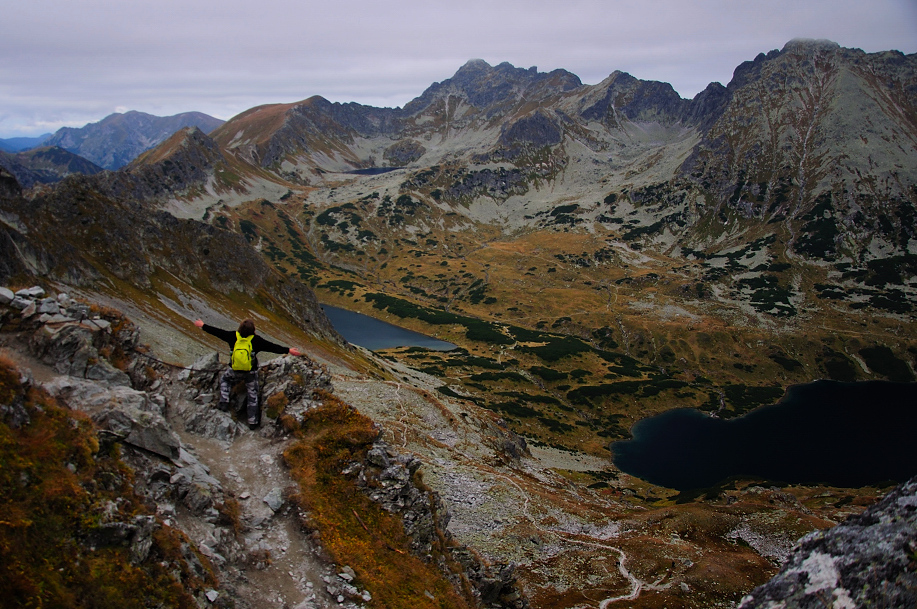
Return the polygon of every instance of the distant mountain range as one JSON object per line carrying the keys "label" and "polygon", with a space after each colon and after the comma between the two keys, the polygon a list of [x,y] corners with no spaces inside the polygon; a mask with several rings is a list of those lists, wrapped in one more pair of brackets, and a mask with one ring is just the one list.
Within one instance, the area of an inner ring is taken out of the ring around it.
{"label": "distant mountain range", "polygon": [[0,152],[0,165],[16,177],[17,181],[24,187],[29,188],[39,183],[46,184],[56,182],[71,174],[93,175],[105,170],[86,159],[57,146],[45,146],[14,153]]}
{"label": "distant mountain range", "polygon": [[143,152],[160,144],[178,130],[188,127],[196,127],[207,133],[221,125],[223,121],[199,112],[189,112],[166,117],[159,117],[136,111],[132,111],[122,114],[118,113],[110,115],[98,123],[93,123],[81,128],[62,127],[50,138],[44,142],[45,145],[58,146],[86,158],[104,169],[114,170],[123,167]]}
{"label": "distant mountain range", "polygon": [[[80,128],[63,127],[54,133],[32,138],[13,138],[0,141],[0,150],[17,156],[0,156],[0,165],[12,173],[23,186],[57,181],[73,173],[93,174],[105,169],[114,170],[121,168],[142,153],[160,144],[177,131],[187,127],[196,127],[207,133],[221,125],[223,121],[199,112],[189,112],[167,117],[159,117],[140,112],[132,111],[122,114],[112,114],[97,123],[92,123]],[[82,161],[69,158],[64,152],[80,157]],[[53,150],[39,153],[38,148]]]}
{"label": "distant mountain range", "polygon": [[215,200],[255,191],[284,193],[288,188],[329,184],[329,176],[369,168],[402,168],[391,195],[408,193],[428,205],[446,205],[467,219],[516,227],[537,227],[558,219],[553,212],[559,204],[571,208],[561,217],[572,226],[596,225],[620,233],[629,243],[654,242],[658,248],[702,249],[763,228],[785,225],[790,253],[828,260],[908,253],[917,241],[917,216],[914,211],[917,164],[917,57],[893,51],[869,54],[825,41],[799,41],[740,65],[727,87],[714,82],[692,100],[684,100],[666,83],[643,81],[617,71],[597,85],[583,85],[575,75],[560,69],[547,73],[471,60],[450,79],[434,85],[403,108],[376,108],[313,97],[298,103],[261,106],[242,113],[209,134],[187,131],[140,157],[126,170],[140,180],[168,165],[172,176],[193,166],[195,179],[171,181],[168,195],[197,200],[200,213]]}
{"label": "distant mountain range", "polygon": [[41,146],[47,140],[53,135],[50,132],[37,137],[21,137],[5,139],[0,139],[0,151],[9,152],[17,152]]}

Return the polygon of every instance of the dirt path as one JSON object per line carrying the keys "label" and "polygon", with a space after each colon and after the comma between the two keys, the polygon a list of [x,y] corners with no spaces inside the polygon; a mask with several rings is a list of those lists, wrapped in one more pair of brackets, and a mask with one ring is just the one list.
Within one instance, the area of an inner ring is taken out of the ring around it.
{"label": "dirt path", "polygon": [[[251,431],[246,427],[231,441],[220,441],[185,431],[184,418],[180,414],[205,407],[194,402],[188,384],[174,375],[165,378],[160,390],[169,405],[169,419],[185,450],[196,458],[219,483],[226,499],[235,499],[239,504],[242,528],[235,538],[242,560],[229,560],[213,548],[224,547],[227,533],[204,515],[195,515],[178,501],[160,514],[166,521],[171,521],[186,533],[199,550],[212,561],[222,581],[230,584],[237,607],[257,609],[331,609],[343,606],[327,593],[325,580],[336,576],[329,566],[317,560],[313,547],[300,530],[298,508],[282,498],[283,505],[274,511],[265,500],[273,493],[283,498],[296,486],[283,464],[282,455],[290,440],[273,437],[265,430]],[[19,336],[3,333],[0,337],[0,355],[13,361],[20,370],[27,373],[39,384],[53,383],[64,377],[51,367],[29,355]],[[145,479],[148,473],[138,470],[138,479]],[[226,590],[214,590],[217,596],[231,593]]]}
{"label": "dirt path", "polygon": [[[222,575],[230,578],[241,600],[254,609],[270,608],[323,609],[341,606],[325,592],[326,583],[322,580],[333,574],[327,566],[317,560],[312,546],[299,529],[299,509],[284,498],[297,488],[283,463],[282,452],[291,444],[287,438],[272,438],[266,429],[251,431],[242,426],[242,433],[230,441],[222,441],[187,432],[180,413],[194,406],[184,395],[184,384],[179,381],[170,384],[164,392],[169,401],[172,423],[184,446],[209,468],[209,473],[221,483],[225,496],[238,501],[243,531],[236,537],[251,559],[241,569],[229,568]],[[179,513],[176,520],[201,546],[206,544],[210,528],[187,513]],[[267,503],[278,498],[284,503],[276,512]]]}

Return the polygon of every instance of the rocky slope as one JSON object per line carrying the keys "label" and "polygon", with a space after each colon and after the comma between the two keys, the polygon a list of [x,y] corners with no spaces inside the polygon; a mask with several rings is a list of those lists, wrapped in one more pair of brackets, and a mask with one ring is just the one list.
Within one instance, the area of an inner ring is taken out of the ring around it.
{"label": "rocky slope", "polygon": [[802,539],[780,571],[770,582],[754,590],[740,605],[740,609],[750,609],[768,607],[792,609],[821,604],[832,606],[864,607],[871,606],[905,607],[917,604],[917,576],[914,571],[917,555],[917,477],[895,489],[861,515],[854,517],[831,529],[810,535]]}
{"label": "rocky slope", "polygon": [[[269,268],[261,257],[242,236],[199,222],[177,219],[168,213],[151,211],[130,199],[112,199],[99,192],[87,178],[71,178],[54,190],[29,201],[23,199],[14,179],[7,175],[4,184],[6,192],[0,203],[6,222],[0,227],[4,256],[2,281],[17,276],[40,276],[75,286],[90,287],[118,281],[147,292],[154,298],[168,290],[167,285],[177,292],[199,290],[231,297],[235,294],[259,301],[270,310],[276,310],[302,327],[310,327],[317,337],[340,341],[309,289],[297,281],[284,278]],[[124,296],[125,289],[116,287],[114,292]]]}
{"label": "rocky slope", "polygon": [[[219,373],[223,370],[214,352],[185,367],[163,363],[138,342],[139,330],[117,311],[76,301],[65,294],[49,296],[38,286],[15,293],[0,287],[0,344],[5,374],[12,370],[21,378],[15,393],[43,392],[70,411],[75,424],[85,412],[93,426],[85,431],[95,444],[95,460],[116,452],[130,471],[132,495],[118,500],[140,502],[151,513],[125,521],[113,503],[99,522],[89,523],[87,531],[60,529],[57,544],[75,543],[83,560],[94,561],[97,552],[124,552],[141,569],[161,558],[163,531],[179,531],[184,564],[171,577],[203,607],[372,607],[371,577],[358,577],[365,565],[334,565],[316,530],[306,524],[313,520],[295,498],[301,493],[284,464],[289,462],[288,449],[297,445],[296,427],[310,411],[321,408],[321,396],[333,392],[328,369],[306,357],[280,357],[265,364],[259,371],[263,409],[263,427],[255,434],[235,418],[235,410],[244,409],[244,395],[233,393],[232,413],[216,409]],[[415,483],[414,474],[422,464],[413,456],[372,438],[357,461],[344,462],[345,471],[333,472],[344,484],[367,495],[381,510],[401,517],[416,561],[436,550],[452,554],[450,568],[438,575],[454,582],[457,598],[466,593],[469,606],[522,609],[528,605],[517,592],[511,567],[486,564],[467,548],[449,540],[447,509],[433,493]],[[0,410],[5,429],[28,429],[35,414],[13,399]],[[32,589],[22,583],[16,590],[25,604],[54,599],[55,592]],[[68,572],[78,565],[66,566],[64,593],[81,594],[81,587]],[[10,513],[22,507],[15,497],[6,496]],[[403,601],[423,591],[403,591]],[[56,554],[41,558],[55,562]],[[427,606],[420,599],[413,606]]]}

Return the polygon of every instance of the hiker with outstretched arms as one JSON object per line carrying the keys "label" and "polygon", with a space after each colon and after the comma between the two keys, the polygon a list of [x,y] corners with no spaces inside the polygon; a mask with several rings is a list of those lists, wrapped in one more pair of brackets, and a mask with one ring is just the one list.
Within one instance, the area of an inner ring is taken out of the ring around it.
{"label": "hiker with outstretched arms", "polygon": [[230,367],[221,375],[219,409],[229,411],[229,400],[231,387],[240,382],[244,382],[247,390],[247,421],[250,429],[257,429],[260,424],[260,406],[258,398],[258,366],[257,353],[264,352],[297,356],[302,354],[295,348],[290,348],[273,343],[255,334],[255,323],[250,319],[244,319],[235,332],[211,326],[198,319],[193,323],[206,332],[226,342],[230,346],[231,358]]}

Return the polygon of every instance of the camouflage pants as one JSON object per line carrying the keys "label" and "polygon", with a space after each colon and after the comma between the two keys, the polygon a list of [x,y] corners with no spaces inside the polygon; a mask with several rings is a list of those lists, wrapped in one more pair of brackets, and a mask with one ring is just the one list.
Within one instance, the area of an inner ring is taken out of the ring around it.
{"label": "camouflage pants", "polygon": [[249,424],[256,424],[260,422],[260,412],[258,394],[259,387],[257,371],[247,372],[234,370],[230,368],[223,373],[220,380],[220,401],[225,403],[229,402],[231,388],[241,382],[245,382],[247,393],[247,415]]}

